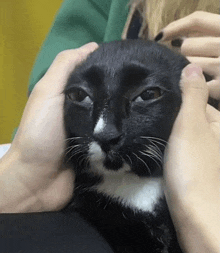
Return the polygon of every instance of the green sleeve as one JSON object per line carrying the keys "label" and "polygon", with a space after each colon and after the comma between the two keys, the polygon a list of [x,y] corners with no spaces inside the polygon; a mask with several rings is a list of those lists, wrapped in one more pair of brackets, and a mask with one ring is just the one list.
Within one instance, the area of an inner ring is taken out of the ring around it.
{"label": "green sleeve", "polygon": [[111,41],[120,39],[128,14],[128,0],[65,0],[56,17],[53,25],[40,50],[30,77],[29,94],[37,82],[45,73],[58,53],[66,49],[77,48],[89,42],[94,41],[98,43]]}

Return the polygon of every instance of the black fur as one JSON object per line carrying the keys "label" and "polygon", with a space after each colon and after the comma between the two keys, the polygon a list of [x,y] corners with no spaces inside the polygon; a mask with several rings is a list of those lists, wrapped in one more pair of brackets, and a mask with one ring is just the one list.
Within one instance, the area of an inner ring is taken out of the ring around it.
{"label": "black fur", "polygon": [[[90,55],[86,61],[76,68],[70,77],[64,92],[66,96],[64,108],[64,118],[67,137],[67,146],[66,163],[74,168],[76,175],[74,197],[71,203],[65,210],[75,210],[95,227],[107,240],[115,252],[122,253],[154,253],[158,252],[169,253],[181,253],[164,196],[160,199],[154,208],[154,212],[146,212],[124,205],[116,198],[97,192],[94,187],[104,181],[104,173],[92,170],[89,151],[90,143],[97,142],[105,155],[103,162],[106,171],[115,173],[120,172],[123,163],[129,164],[132,173],[141,177],[161,177],[163,173],[161,159],[155,155],[154,159],[143,154],[151,142],[144,136],[157,138],[157,153],[163,154],[164,146],[171,132],[172,126],[181,105],[181,95],[179,84],[182,69],[189,63],[184,57],[154,42],[138,40],[127,40],[102,44],[95,52]],[[105,127],[99,132],[93,132],[102,112],[105,116]]]}

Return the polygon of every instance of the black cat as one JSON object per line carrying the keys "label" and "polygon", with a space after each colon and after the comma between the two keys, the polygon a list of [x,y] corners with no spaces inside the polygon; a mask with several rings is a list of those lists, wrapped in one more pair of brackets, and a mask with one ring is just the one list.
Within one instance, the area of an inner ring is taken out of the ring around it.
{"label": "black cat", "polygon": [[67,146],[66,161],[75,171],[76,177],[73,201],[65,210],[74,210],[93,225],[104,237],[109,243],[114,251],[120,253],[178,253],[182,252],[178,244],[163,192],[162,180],[163,170],[163,153],[175,119],[181,104],[181,94],[179,83],[182,69],[189,63],[186,58],[154,42],[138,40],[127,40],[103,44],[94,52],[79,66],[72,73],[65,88],[64,120],[67,137]]}

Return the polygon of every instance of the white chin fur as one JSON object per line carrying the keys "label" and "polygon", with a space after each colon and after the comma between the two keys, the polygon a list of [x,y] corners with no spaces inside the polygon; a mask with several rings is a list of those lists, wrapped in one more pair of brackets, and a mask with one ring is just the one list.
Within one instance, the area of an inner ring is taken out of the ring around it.
{"label": "white chin fur", "polygon": [[133,209],[144,211],[147,211],[153,213],[155,206],[163,195],[162,178],[141,178],[134,174],[130,173],[125,173],[120,175],[114,174],[116,175],[105,175],[103,182],[95,187],[98,191],[117,200],[122,204]]}
{"label": "white chin fur", "polygon": [[93,162],[103,162],[103,161],[105,157],[105,155],[100,146],[97,142],[94,141],[90,143],[89,147],[89,151],[90,161]]}
{"label": "white chin fur", "polygon": [[114,174],[118,175],[122,174],[131,170],[129,165],[125,163],[124,163],[122,168],[116,171],[106,169],[104,165],[103,164],[105,158],[105,154],[102,150],[100,146],[97,142],[94,141],[90,143],[89,148],[89,152],[91,169],[92,171],[102,175]]}
{"label": "white chin fur", "polygon": [[127,173],[131,171],[129,164],[124,163],[122,168],[117,171],[108,170],[104,167],[103,163],[105,155],[98,143],[94,141],[90,145],[89,150],[91,169],[93,172],[103,176],[103,181],[98,185],[94,188],[99,192],[118,200],[124,205],[132,208],[153,213],[155,206],[163,195],[162,178],[141,178],[133,173]]}

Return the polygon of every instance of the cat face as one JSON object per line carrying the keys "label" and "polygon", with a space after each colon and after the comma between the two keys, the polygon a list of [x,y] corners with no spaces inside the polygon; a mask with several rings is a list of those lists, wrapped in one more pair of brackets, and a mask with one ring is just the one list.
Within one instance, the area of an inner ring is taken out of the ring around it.
{"label": "cat face", "polygon": [[95,173],[134,173],[140,176],[154,176],[162,174],[162,162],[164,149],[181,103],[181,95],[179,84],[181,71],[189,62],[182,56],[178,55],[166,48],[155,43],[138,40],[129,40],[106,43],[102,45],[88,57],[86,61],[76,68],[70,77],[65,88],[64,120],[67,138],[67,146],[66,159],[76,170],[81,171],[91,170]]}

